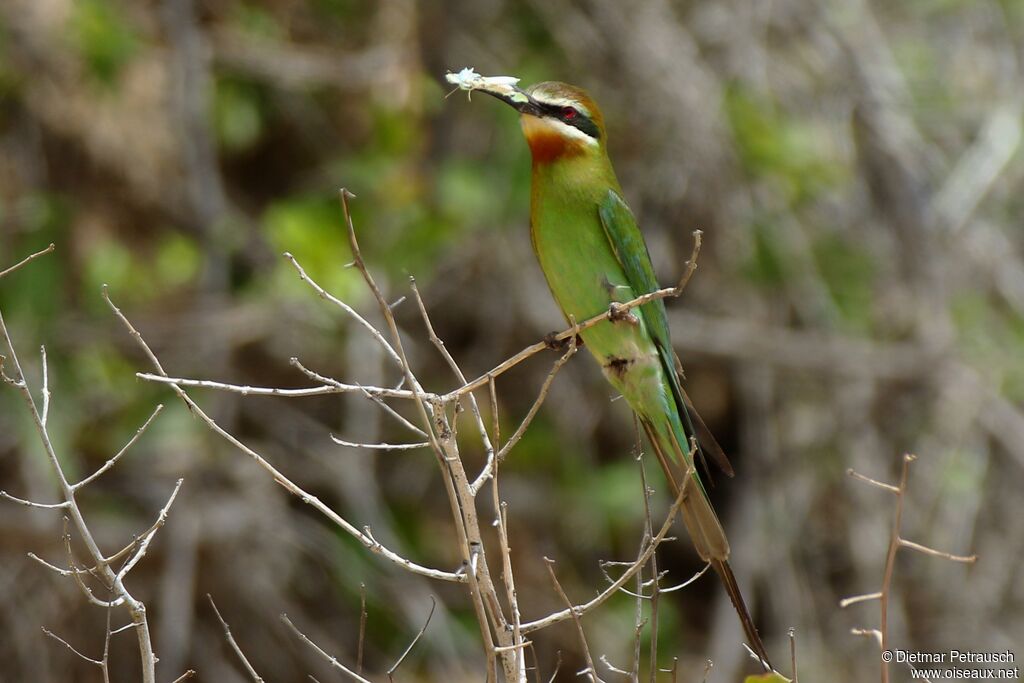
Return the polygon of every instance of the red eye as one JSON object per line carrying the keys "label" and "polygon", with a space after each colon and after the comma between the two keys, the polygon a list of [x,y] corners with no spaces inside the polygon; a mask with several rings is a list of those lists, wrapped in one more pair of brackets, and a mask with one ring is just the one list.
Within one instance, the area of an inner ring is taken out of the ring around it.
{"label": "red eye", "polygon": [[575,108],[567,106],[562,109],[562,118],[565,120],[574,120],[580,114]]}

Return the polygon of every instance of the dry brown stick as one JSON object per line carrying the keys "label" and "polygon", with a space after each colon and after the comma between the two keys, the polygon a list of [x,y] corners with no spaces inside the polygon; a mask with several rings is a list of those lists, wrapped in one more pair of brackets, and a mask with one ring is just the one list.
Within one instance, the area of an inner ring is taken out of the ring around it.
{"label": "dry brown stick", "polygon": [[244,667],[252,679],[257,683],[263,683],[263,679],[255,670],[233,636],[230,627],[219,611],[211,595],[207,592],[207,597],[214,612],[223,629],[225,637],[230,646],[242,663]]}
{"label": "dry brown stick", "polygon": [[[652,553],[650,560],[652,588],[652,592],[650,597],[651,607],[649,620],[651,636],[649,664],[650,670],[650,683],[655,683],[657,667],[657,655],[659,626],[658,613],[660,589],[660,578],[657,562],[657,553]],[[650,499],[652,491],[648,485],[645,469],[642,458],[643,454],[640,448],[640,435],[638,425],[635,429],[639,464],[643,489],[644,513],[644,535],[649,538],[653,535],[653,525],[650,507]],[[639,676],[639,636],[637,642],[637,679]],[[642,595],[642,580],[638,588],[638,593]],[[642,605],[642,599],[638,597],[638,606]]]}
{"label": "dry brown stick", "polygon": [[[899,484],[895,486],[864,476],[850,469],[847,473],[853,478],[894,494],[897,500],[891,528],[890,539],[887,552],[881,590],[879,592],[855,596],[842,600],[839,606],[844,607],[855,603],[878,599],[880,603],[880,629],[853,629],[852,634],[875,637],[881,651],[889,651],[888,615],[892,581],[895,568],[896,554],[901,547],[906,547],[929,555],[963,563],[974,563],[977,559],[977,555],[963,556],[954,555],[905,540],[901,537],[902,519],[907,489],[910,463],[916,459],[915,455],[907,454],[903,456]],[[888,661],[881,657],[881,683],[888,683],[889,679]]]}
{"label": "dry brown stick", "polygon": [[362,667],[366,627],[368,616],[366,604],[366,590],[365,583],[360,583],[360,613],[359,632],[357,646],[357,651],[356,672],[362,674]]}
{"label": "dry brown stick", "polygon": [[372,683],[372,682],[346,667],[335,657],[326,652],[295,626],[286,614],[282,614],[280,618],[298,637],[315,651],[333,667],[346,674],[353,680],[359,683]]}
{"label": "dry brown stick", "polygon": [[103,666],[103,661],[93,659],[83,654],[64,639],[44,627],[41,627],[42,632],[49,637],[61,644],[74,654],[84,661],[102,668]]}
{"label": "dry brown stick", "polygon": [[319,297],[332,303],[350,316],[372,336],[396,364],[401,365],[401,360],[393,347],[373,325],[346,303],[329,293],[309,276],[291,253],[286,252],[282,255],[291,263],[298,272],[300,279],[310,285]]}
{"label": "dry brown stick", "polygon": [[391,668],[386,673],[389,681],[393,682],[393,674],[403,662],[418,642],[425,632],[428,627],[436,608],[436,599],[431,595],[431,608],[423,626],[415,636],[409,645]]}
{"label": "dry brown stick", "polygon": [[586,603],[563,610],[533,621],[522,624],[521,629],[524,634],[530,633],[575,616],[582,616],[604,602],[626,584],[647,562],[660,543],[664,541],[682,503],[685,488],[673,503],[660,530],[637,560],[631,564],[619,578],[594,598]]}
{"label": "dry brown stick", "polygon": [[636,307],[661,299],[680,296],[684,291],[696,268],[702,241],[702,231],[698,230],[693,232],[694,246],[686,269],[675,287],[665,288],[641,295],[627,302],[618,303],[601,313],[568,328],[550,338],[527,347],[498,365],[488,372],[449,393],[447,397],[454,398],[475,390],[487,384],[491,379],[500,375],[538,353],[550,348],[552,344],[566,340],[579,332],[590,328],[606,320],[613,315],[621,315]]}
{"label": "dry brown stick", "polygon": [[[442,340],[435,331],[416,283],[415,278],[409,277],[410,286],[428,334],[429,339],[442,356],[461,384],[466,384],[466,379],[464,374]],[[489,460],[493,459],[495,450],[487,433],[475,396],[471,391],[468,395],[471,411],[473,415],[484,446],[485,451]]]}
{"label": "dry brown stick", "polygon": [[25,266],[34,260],[55,250],[55,243],[50,243],[48,247],[32,254],[25,258],[21,261],[11,266],[0,272],[0,279],[12,273]]}
{"label": "dry brown stick", "polygon": [[[68,480],[51,441],[47,428],[26,380],[10,335],[3,318],[0,313],[0,333],[9,351],[12,364],[17,377],[11,378],[0,372],[4,380],[18,390],[27,406],[49,462],[55,474],[63,497],[67,503],[67,512],[97,568],[99,576],[106,587],[115,595],[117,600],[126,604],[137,633],[140,656],[143,683],[156,683],[155,666],[156,662],[144,604],[131,595],[124,584],[124,574],[114,572],[107,562],[88,525],[75,499],[76,491]],[[92,595],[77,572],[73,576],[88,596]],[[113,601],[102,602],[92,596],[94,601],[105,606],[112,605]]]}
{"label": "dry brown stick", "polygon": [[[407,382],[415,396],[415,404],[443,474],[442,479],[444,483],[466,568],[465,576],[470,589],[470,596],[484,643],[487,660],[488,681],[497,681],[494,638],[498,639],[500,646],[508,645],[508,634],[504,632],[505,621],[490,577],[472,496],[453,432],[448,424],[445,412],[446,400],[436,399],[428,406],[421,387],[412,370],[390,305],[384,297],[366,266],[362,256],[347,200],[354,195],[344,188],[339,191],[344,220],[354,263],[377,302],[390,334],[392,343],[401,360],[401,366]],[[510,676],[513,658],[501,656],[507,679],[517,676]],[[485,607],[481,584],[488,597]]]}
{"label": "dry brown stick", "polygon": [[[251,458],[272,476],[277,483],[304,502],[312,507],[358,540],[367,549],[414,573],[441,580],[457,582],[464,582],[465,578],[454,573],[425,567],[403,557],[382,545],[371,536],[361,531],[320,500],[293,482],[258,453],[250,448],[224,429],[200,408],[188,394],[178,384],[170,383],[171,387],[192,413],[198,417],[212,430]],[[161,364],[141,334],[113,302],[104,287],[103,297],[113,312],[140,346],[144,353],[163,378],[167,376]]]}
{"label": "dry brown stick", "polygon": [[163,404],[158,404],[153,412],[150,416],[121,449],[92,474],[73,485],[73,489],[77,490],[86,486],[90,483],[94,481],[115,465],[118,460],[136,443],[157,416],[164,408]]}
{"label": "dry brown stick", "polygon": [[[538,394],[523,420],[508,441],[496,453],[489,457],[482,471],[470,486],[474,497],[489,478],[496,472],[497,464],[504,460],[511,449],[518,443],[536,415],[547,396],[554,380],[559,371],[577,351],[576,336],[570,338],[569,348],[560,358],[556,360],[541,386]],[[488,383],[493,387],[493,377]]]}
{"label": "dry brown stick", "polygon": [[[884,651],[888,649],[888,612],[891,583],[895,567],[895,559],[899,546],[899,541],[906,488],[909,470],[909,465],[917,456],[907,455],[903,456],[900,482],[898,487],[896,509],[892,525],[891,537],[886,559],[880,600],[881,608],[880,627],[881,635],[880,647]],[[882,683],[888,683],[889,677],[888,663],[882,659]]]}
{"label": "dry brown stick", "polygon": [[[345,393],[364,393],[368,392],[380,397],[410,399],[416,400],[417,393],[412,391],[354,384],[335,383],[317,387],[286,389],[271,387],[260,387],[244,385],[237,385],[209,380],[201,380],[171,377],[166,375],[140,372],[135,375],[142,380],[186,387],[213,389],[246,395],[287,397],[305,397]],[[436,395],[420,391],[420,397],[430,399]]]}
{"label": "dry brown stick", "polygon": [[516,648],[515,655],[515,668],[518,673],[516,681],[525,680],[525,654],[521,648],[523,644],[521,628],[521,617],[511,561],[511,552],[508,535],[508,526],[507,503],[500,500],[498,485],[498,466],[496,462],[492,482],[492,492],[498,530],[499,543],[502,562],[502,580],[506,590],[506,597],[511,615],[512,643],[509,647]]}
{"label": "dry brown stick", "polygon": [[583,673],[588,673],[592,681],[596,683],[601,683],[601,679],[597,676],[597,670],[594,664],[580,619],[572,603],[568,598],[563,589],[558,581],[553,569],[554,561],[549,558],[545,557],[544,560],[552,582],[556,591],[567,606],[575,625],[581,644],[583,653],[588,666],[588,672],[578,672],[577,676]]}
{"label": "dry brown stick", "polygon": [[791,627],[788,632],[790,643],[791,661],[792,683],[799,683],[798,678],[798,672],[796,652],[796,646],[795,629]]}

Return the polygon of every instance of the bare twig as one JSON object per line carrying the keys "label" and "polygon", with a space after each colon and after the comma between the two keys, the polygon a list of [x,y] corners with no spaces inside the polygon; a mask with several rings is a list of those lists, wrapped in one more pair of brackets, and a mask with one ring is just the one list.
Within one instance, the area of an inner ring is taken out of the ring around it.
{"label": "bare twig", "polygon": [[790,642],[791,660],[792,683],[799,683],[798,678],[798,670],[796,652],[796,647],[795,628],[790,628],[788,632]]}
{"label": "bare twig", "polygon": [[[409,277],[410,286],[431,342],[442,356],[461,384],[465,384],[467,379],[455,360],[447,349],[442,339],[436,334],[414,278]],[[487,433],[475,396],[469,392],[468,397],[471,411],[482,439],[485,451],[489,461],[493,460],[495,449]]]}
{"label": "bare twig", "polygon": [[25,258],[21,261],[11,266],[0,272],[0,279],[14,272],[28,264],[34,260],[55,250],[55,244],[50,242],[49,246],[44,249],[34,253]]}
{"label": "bare twig", "polygon": [[[408,399],[415,400],[416,394],[411,391],[361,385],[337,383],[318,387],[288,389],[239,385],[208,380],[201,380],[182,378],[176,378],[165,375],[139,372],[135,375],[142,380],[184,387],[205,388],[247,395],[287,397],[305,397],[346,393],[369,393],[379,397]],[[425,394],[421,392],[422,396],[428,399],[437,398],[432,394]]]}
{"label": "bare twig", "polygon": [[431,447],[429,442],[423,442],[402,444],[380,443],[364,443],[347,441],[331,434],[330,437],[334,443],[348,447],[371,450],[399,451],[408,450],[412,450]]}
{"label": "bare twig", "polygon": [[368,616],[366,604],[366,588],[364,583],[360,583],[360,612],[359,633],[357,647],[357,653],[356,672],[362,674],[362,667],[366,627]]}
{"label": "bare twig", "polygon": [[242,663],[244,667],[252,679],[257,683],[263,683],[263,679],[259,675],[252,666],[231,633],[228,623],[224,620],[211,595],[208,592],[207,597],[214,612],[224,631],[225,638]]}
{"label": "bare twig", "polygon": [[281,619],[298,637],[315,651],[326,661],[333,667],[346,674],[353,680],[359,683],[371,683],[369,680],[344,666],[337,658],[327,653],[296,627],[286,614],[282,614]]}
{"label": "bare twig", "polygon": [[522,624],[522,631],[525,635],[569,618],[581,616],[595,608],[612,596],[623,586],[645,565],[660,543],[664,541],[669,530],[683,500],[682,494],[686,492],[684,488],[671,507],[661,528],[656,536],[651,540],[646,549],[634,563],[613,583],[594,598],[586,603],[563,610],[533,621]]}
{"label": "bare twig", "polygon": [[[547,396],[555,377],[559,371],[577,351],[576,334],[570,337],[569,349],[554,364],[544,381],[538,394],[525,417],[511,437],[493,457],[489,457],[485,467],[470,487],[474,497],[486,481],[496,472],[497,464],[501,462],[512,448],[517,444],[536,415]],[[489,382],[493,392],[494,381],[492,377]]]}
{"label": "bare twig", "polygon": [[839,604],[841,608],[844,608],[857,603],[881,599],[882,596],[882,592],[873,592],[875,593],[864,594],[853,596],[840,600]]}
{"label": "bare twig", "polygon": [[41,345],[40,350],[42,373],[41,394],[42,398],[41,423],[45,428],[48,420],[50,401],[49,377],[47,357],[45,345]]}
{"label": "bare twig", "polygon": [[47,504],[39,503],[16,497],[0,489],[0,497],[20,505],[42,509],[64,509],[70,506],[69,501],[64,501],[59,503]]}
{"label": "bare twig", "polygon": [[135,552],[116,575],[121,579],[128,574],[131,570],[145,555],[148,549],[149,544],[156,533],[164,524],[170,509],[174,502],[184,480],[179,478],[173,491],[164,507],[162,508],[154,525],[148,530],[139,543]]}
{"label": "bare twig", "polygon": [[552,582],[556,591],[568,607],[568,610],[572,617],[580,640],[583,653],[588,666],[587,672],[578,672],[577,676],[583,673],[588,673],[591,679],[597,683],[601,681],[597,674],[597,670],[594,664],[580,619],[580,617],[572,603],[568,598],[557,579],[553,569],[554,561],[549,558],[545,557],[544,560]]}
{"label": "bare twig", "polygon": [[899,545],[928,555],[956,562],[970,564],[977,561],[977,554],[967,556],[954,555],[947,552],[936,550],[926,546],[900,538]]}
{"label": "bare twig", "polygon": [[104,664],[103,660],[99,660],[93,659],[83,654],[64,639],[50,631],[44,627],[42,627],[43,633],[64,646],[74,654],[86,662],[93,664],[102,668]]}
{"label": "bare twig", "polygon": [[[144,604],[132,596],[124,584],[125,573],[115,573],[105,558],[94,537],[75,499],[75,489],[68,480],[54,448],[43,416],[28,386],[13,343],[3,317],[0,313],[0,333],[9,351],[13,369],[18,379],[11,382],[21,394],[35,425],[36,431],[58,483],[63,497],[67,503],[66,511],[96,567],[96,573],[106,588],[116,597],[112,600],[101,601],[94,597],[78,572],[72,572],[73,577],[90,601],[108,608],[120,604],[126,604],[137,634],[141,663],[143,683],[155,683],[155,657]],[[70,556],[70,541],[68,547]]]}
{"label": "bare twig", "polygon": [[317,294],[320,298],[328,301],[341,309],[367,331],[380,345],[391,360],[400,366],[402,362],[395,350],[392,346],[376,328],[350,306],[325,290],[309,276],[291,253],[286,252],[282,255],[290,261],[299,274],[300,279],[308,284]]}
{"label": "bare twig", "polygon": [[431,595],[431,608],[423,626],[415,636],[406,649],[391,668],[386,673],[389,681],[393,681],[393,674],[403,662],[418,642],[425,632],[430,622],[436,608],[436,599]]}
{"label": "bare twig", "polygon": [[[401,556],[381,544],[373,538],[358,529],[319,499],[294,483],[259,454],[225,430],[196,404],[180,385],[174,382],[168,383],[192,413],[197,416],[212,430],[254,460],[273,477],[278,484],[329,519],[358,540],[370,551],[380,555],[414,573],[437,579],[456,582],[464,582],[466,577],[453,573],[424,567]],[[109,307],[135,339],[160,375],[152,377],[168,379],[163,367],[142,336],[109,297],[108,291],[104,288],[103,295]]]}
{"label": "bare twig", "polygon": [[[912,454],[903,455],[900,479],[897,486],[886,484],[849,470],[848,474],[859,480],[895,494],[896,500],[881,590],[878,592],[851,597],[840,602],[842,608],[852,604],[878,599],[880,603],[880,625],[878,629],[853,629],[852,634],[873,637],[877,642],[881,651],[889,651],[888,612],[896,555],[899,549],[904,547],[936,557],[963,563],[974,563],[977,559],[976,555],[960,556],[940,551],[901,538],[902,519],[907,490],[910,463],[917,458]],[[888,661],[881,657],[881,683],[888,683],[889,679]]]}
{"label": "bare twig", "polygon": [[145,422],[119,451],[91,475],[73,485],[73,489],[77,490],[86,486],[98,478],[116,464],[116,463],[145,432],[156,417],[163,409],[163,404],[158,404],[153,412]]}

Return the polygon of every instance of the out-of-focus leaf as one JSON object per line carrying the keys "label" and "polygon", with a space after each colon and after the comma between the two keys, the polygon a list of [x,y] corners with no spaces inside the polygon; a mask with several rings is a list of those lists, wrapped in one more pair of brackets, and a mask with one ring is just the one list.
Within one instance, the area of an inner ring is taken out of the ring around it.
{"label": "out-of-focus leaf", "polygon": [[259,91],[252,85],[225,78],[218,79],[214,104],[214,117],[216,133],[219,141],[229,151],[238,152],[249,148],[259,140],[264,128],[264,118],[263,107]]}
{"label": "out-of-focus leaf", "polygon": [[132,27],[119,9],[107,0],[77,0],[72,6],[71,22],[72,36],[77,48],[89,67],[92,76],[101,82],[109,85],[114,82],[124,65],[132,58],[138,47],[138,40]]}
{"label": "out-of-focus leaf", "polygon": [[[341,212],[337,199],[332,196],[304,196],[286,199],[269,206],[264,213],[263,220],[268,239],[277,252],[291,252],[309,275],[332,294],[354,305],[363,299],[365,294],[358,271],[344,266],[352,260]],[[271,291],[290,293],[296,296],[308,296],[308,286],[301,282],[291,264],[282,260],[274,272]]]}
{"label": "out-of-focus leaf", "polygon": [[744,274],[752,281],[763,286],[775,287],[781,285],[785,281],[786,269],[784,252],[774,235],[775,227],[772,221],[766,219],[754,222],[751,226],[753,248],[743,267]]}
{"label": "out-of-focus leaf", "polygon": [[775,102],[759,96],[740,85],[734,85],[726,90],[725,108],[740,157],[749,173],[755,176],[771,177],[774,181],[782,184],[781,188],[792,204],[815,198],[826,188],[836,184],[842,178],[843,168],[833,160],[834,154],[829,152],[825,136],[810,123],[787,115]]}
{"label": "out-of-focus leaf", "polygon": [[198,274],[202,260],[201,255],[195,242],[179,233],[169,233],[157,248],[155,259],[155,276],[166,288],[174,288],[192,281]]}
{"label": "out-of-focus leaf", "polygon": [[819,271],[826,282],[831,294],[843,317],[843,321],[852,331],[865,332],[869,331],[873,309],[874,294],[873,283],[877,273],[870,255],[856,245],[833,234],[826,234],[814,244],[813,250],[817,261]]}

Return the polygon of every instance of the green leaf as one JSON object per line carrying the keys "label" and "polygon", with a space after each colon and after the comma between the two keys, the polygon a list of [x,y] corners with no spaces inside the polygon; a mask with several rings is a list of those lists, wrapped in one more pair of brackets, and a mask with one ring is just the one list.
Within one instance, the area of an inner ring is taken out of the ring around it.
{"label": "green leaf", "polygon": [[113,83],[126,63],[130,60],[137,50],[139,42],[132,27],[118,9],[107,0],[78,0],[72,4],[73,9],[70,20],[73,42],[86,62],[92,75],[99,81],[109,85]]}

